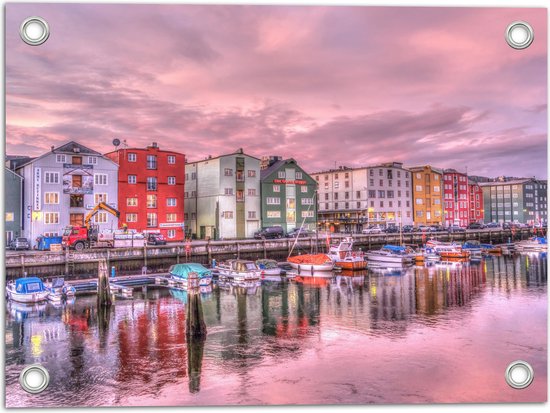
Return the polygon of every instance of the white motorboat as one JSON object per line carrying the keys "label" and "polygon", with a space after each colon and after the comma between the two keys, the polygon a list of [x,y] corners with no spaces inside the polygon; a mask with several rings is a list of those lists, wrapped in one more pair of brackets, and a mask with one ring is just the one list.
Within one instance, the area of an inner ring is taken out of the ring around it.
{"label": "white motorboat", "polygon": [[49,292],[47,298],[51,301],[56,302],[60,302],[64,299],[66,299],[74,297],[76,293],[76,289],[71,285],[65,282],[64,278],[59,277],[53,279],[51,285],[46,285],[46,288]]}
{"label": "white motorboat", "polygon": [[219,263],[216,268],[220,277],[224,277],[239,282],[258,280],[261,278],[261,271],[253,261],[242,260],[238,259],[234,259],[221,263]]}
{"label": "white motorboat", "polygon": [[258,268],[261,272],[263,276],[279,276],[285,273],[283,269],[279,267],[277,261],[269,259],[260,259],[255,262]]}
{"label": "white motorboat", "polygon": [[532,238],[515,243],[515,249],[520,252],[543,252],[547,251],[547,237],[532,237]]}
{"label": "white motorboat", "polygon": [[300,255],[289,257],[287,261],[291,266],[292,268],[297,270],[298,274],[303,274],[301,273],[312,275],[315,273],[324,272],[331,272],[334,268],[334,263],[328,255],[324,254],[303,254],[305,255]]}
{"label": "white motorboat", "polygon": [[345,270],[364,270],[366,267],[366,262],[364,258],[364,254],[361,252],[353,252],[353,239],[346,237],[336,245],[332,245],[327,255],[331,258],[335,265]]}
{"label": "white motorboat", "polygon": [[13,282],[9,282],[6,287],[7,294],[9,299],[15,301],[22,303],[38,303],[47,300],[49,292],[44,285],[41,279],[34,277],[28,277],[26,278],[20,278]]}
{"label": "white motorboat", "polygon": [[404,264],[412,262],[414,257],[414,253],[410,249],[406,247],[390,245],[386,245],[379,250],[372,251],[366,252],[367,261],[372,262],[399,263]]}

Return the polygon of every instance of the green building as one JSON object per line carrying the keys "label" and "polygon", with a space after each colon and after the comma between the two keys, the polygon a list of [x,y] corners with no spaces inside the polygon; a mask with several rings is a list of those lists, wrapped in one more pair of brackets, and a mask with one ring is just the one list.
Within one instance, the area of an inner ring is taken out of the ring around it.
{"label": "green building", "polygon": [[5,168],[4,177],[5,199],[5,237],[6,245],[15,238],[21,236],[22,224],[21,214],[22,212],[22,191],[23,177],[8,168]]}
{"label": "green building", "polygon": [[317,214],[317,207],[316,196],[317,182],[301,168],[293,158],[284,160],[278,157],[270,157],[270,161],[263,165],[264,169],[261,170],[261,201],[262,227],[280,226],[287,232],[303,225],[303,229],[316,230]]}

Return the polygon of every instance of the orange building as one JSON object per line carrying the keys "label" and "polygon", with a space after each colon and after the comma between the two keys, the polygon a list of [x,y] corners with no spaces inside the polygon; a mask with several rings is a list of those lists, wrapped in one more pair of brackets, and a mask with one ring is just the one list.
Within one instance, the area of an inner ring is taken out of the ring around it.
{"label": "orange building", "polygon": [[442,225],[443,221],[442,205],[443,195],[443,171],[427,165],[423,166],[409,168],[412,175],[412,187],[413,203],[414,225]]}

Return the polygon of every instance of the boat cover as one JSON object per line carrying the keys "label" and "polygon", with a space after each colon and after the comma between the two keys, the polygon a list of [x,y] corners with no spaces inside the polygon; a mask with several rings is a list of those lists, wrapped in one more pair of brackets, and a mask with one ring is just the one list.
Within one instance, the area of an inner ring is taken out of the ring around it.
{"label": "boat cover", "polygon": [[170,269],[170,274],[179,277],[186,279],[191,272],[196,272],[199,276],[199,278],[210,277],[212,272],[200,264],[194,263],[187,263],[185,264],[179,264],[173,265]]}
{"label": "boat cover", "polygon": [[41,292],[45,290],[42,280],[37,277],[29,277],[17,279],[15,283],[16,287],[16,291],[19,293],[32,293]]}

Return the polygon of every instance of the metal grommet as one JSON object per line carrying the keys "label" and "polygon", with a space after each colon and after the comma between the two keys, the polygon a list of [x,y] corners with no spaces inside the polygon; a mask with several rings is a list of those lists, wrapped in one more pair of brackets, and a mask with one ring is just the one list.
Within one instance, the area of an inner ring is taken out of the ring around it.
{"label": "metal grommet", "polygon": [[38,364],[34,364],[26,367],[21,372],[19,376],[19,382],[22,388],[29,393],[34,394],[40,393],[47,388],[50,379],[48,371],[42,366]]}
{"label": "metal grommet", "polygon": [[505,34],[505,38],[510,47],[514,48],[519,50],[524,49],[530,46],[534,39],[534,33],[533,29],[527,22],[521,21],[517,21],[510,24],[507,28]]}
{"label": "metal grommet", "polygon": [[46,21],[40,17],[35,16],[27,18],[23,21],[20,27],[20,36],[23,41],[28,44],[32,46],[37,46],[42,44],[48,39],[50,32],[49,27]]}
{"label": "metal grommet", "polygon": [[530,364],[522,360],[518,360],[511,363],[507,368],[505,374],[505,378],[508,385],[516,389],[523,389],[529,386],[532,382],[534,378],[534,373],[533,369]]}

